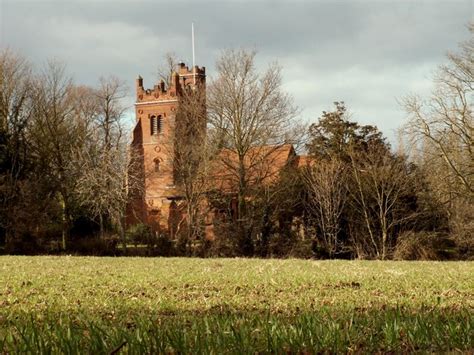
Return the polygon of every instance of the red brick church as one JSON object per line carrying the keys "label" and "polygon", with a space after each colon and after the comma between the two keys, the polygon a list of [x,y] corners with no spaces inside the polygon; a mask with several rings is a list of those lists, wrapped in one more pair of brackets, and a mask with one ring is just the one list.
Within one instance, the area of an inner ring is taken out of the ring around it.
{"label": "red brick church", "polygon": [[[179,203],[180,198],[174,176],[174,147],[170,145],[177,126],[176,113],[184,92],[190,88],[194,90],[205,90],[206,81],[205,68],[196,66],[190,69],[184,63],[180,63],[176,71],[171,72],[169,85],[165,85],[164,81],[154,85],[152,89],[145,89],[142,77],[136,78],[136,101],[135,105],[136,123],[133,133],[132,147],[136,148],[140,155],[143,172],[144,188],[140,195],[136,196],[129,210],[127,219],[129,224],[142,223],[149,225],[154,231],[168,231],[173,234],[170,216]],[[261,164],[253,174],[260,176],[265,173],[264,179],[269,182],[275,180],[282,168],[290,164],[296,166],[304,165],[305,157],[297,156],[291,144],[273,148],[272,154],[268,154],[269,147],[255,147],[254,151],[255,155],[267,150],[267,164]],[[217,166],[213,180],[214,188],[225,190],[232,190],[232,182],[224,168]],[[233,152],[223,150],[222,154],[231,159]]]}

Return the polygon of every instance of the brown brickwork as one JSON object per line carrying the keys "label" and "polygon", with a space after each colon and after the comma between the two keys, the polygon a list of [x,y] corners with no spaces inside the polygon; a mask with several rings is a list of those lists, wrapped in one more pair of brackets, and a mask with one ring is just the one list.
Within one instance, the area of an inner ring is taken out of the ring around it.
{"label": "brown brickwork", "polygon": [[[127,224],[144,223],[150,226],[155,231],[167,231],[173,237],[176,226],[183,217],[183,206],[180,202],[179,188],[176,184],[174,173],[175,169],[174,162],[174,135],[180,122],[176,122],[176,114],[184,93],[188,86],[195,90],[205,90],[205,67],[190,69],[181,62],[176,70],[171,74],[169,87],[162,81],[150,89],[145,89],[143,85],[143,79],[139,76],[136,81],[136,125],[134,129],[132,146],[136,148],[140,154],[141,160],[141,169],[143,173],[143,192],[136,196],[128,209]],[[292,145],[286,144],[281,146],[275,146],[271,145],[254,147],[249,151],[246,164],[253,166],[249,171],[249,176],[257,184],[271,184],[277,180],[282,169],[288,166],[298,168],[313,163],[307,156],[298,156]],[[236,188],[235,176],[228,168],[238,161],[235,152],[223,149],[214,163],[211,167],[210,189],[219,189],[227,193],[232,193]],[[212,239],[214,234],[214,212],[210,212],[206,219],[205,234],[208,239]]]}
{"label": "brown brickwork", "polygon": [[144,194],[136,196],[129,210],[128,220],[129,224],[140,222],[150,225],[154,231],[170,229],[171,220],[176,213],[170,210],[177,204],[173,203],[177,197],[174,175],[174,153],[173,140],[176,124],[176,113],[183,91],[189,86],[205,90],[205,67],[190,69],[181,62],[176,70],[171,75],[168,88],[162,80],[151,89],[144,89],[143,80],[140,76],[136,79],[136,125],[134,129],[132,146],[142,153],[142,165],[144,180]]}

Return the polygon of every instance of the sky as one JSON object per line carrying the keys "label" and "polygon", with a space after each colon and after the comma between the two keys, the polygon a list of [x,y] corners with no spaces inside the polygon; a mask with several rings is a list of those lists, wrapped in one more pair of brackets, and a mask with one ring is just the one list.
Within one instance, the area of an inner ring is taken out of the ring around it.
{"label": "sky", "polygon": [[403,123],[406,116],[399,102],[406,95],[416,93],[422,96],[428,96],[433,87],[432,77],[439,65],[446,62],[446,53],[457,49],[458,43],[468,39],[467,23],[474,20],[474,0],[389,1],[341,0],[330,1],[266,0],[241,1],[233,0],[207,1],[153,0],[0,0],[0,48],[9,47],[27,58],[38,68],[43,67],[49,58],[66,63],[67,70],[76,84],[97,85],[100,76],[116,75],[127,83],[130,92],[124,103],[130,107],[128,118],[133,121],[134,81],[138,74],[143,76],[145,86],[151,88],[158,78],[158,68],[166,53],[174,52],[177,58],[192,65],[191,22],[195,28],[196,65],[205,66],[209,81],[216,76],[215,63],[222,50],[230,48],[257,49],[256,66],[261,72],[271,63],[277,62],[282,67],[283,89],[292,95],[300,110],[300,118],[308,122],[315,122],[322,112],[333,109],[333,101],[344,101],[352,115],[352,119],[364,124],[375,124],[392,142],[396,141],[396,131]]}

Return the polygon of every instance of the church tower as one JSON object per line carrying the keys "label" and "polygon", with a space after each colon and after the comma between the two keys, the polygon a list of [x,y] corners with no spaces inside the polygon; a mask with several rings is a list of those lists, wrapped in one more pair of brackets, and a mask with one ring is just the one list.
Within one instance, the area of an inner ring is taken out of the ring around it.
{"label": "church tower", "polygon": [[205,90],[205,68],[196,66],[190,70],[184,63],[180,63],[175,71],[171,73],[169,85],[165,84],[163,80],[151,89],[144,89],[143,78],[139,76],[136,80],[136,101],[135,105],[136,123],[133,133],[133,140],[132,145],[140,157],[141,170],[143,181],[142,191],[135,195],[128,212],[128,222],[132,224],[141,222],[150,226],[155,231],[170,229],[170,212],[179,196],[174,174],[174,137],[177,125],[177,111],[185,90]]}

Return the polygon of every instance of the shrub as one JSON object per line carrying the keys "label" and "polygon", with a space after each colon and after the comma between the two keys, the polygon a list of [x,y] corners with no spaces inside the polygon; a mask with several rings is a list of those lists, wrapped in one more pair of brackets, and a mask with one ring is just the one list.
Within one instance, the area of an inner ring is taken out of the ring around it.
{"label": "shrub", "polygon": [[137,247],[139,245],[145,246],[145,248],[136,249],[135,251],[127,250],[128,253],[137,254],[144,256],[171,256],[175,255],[175,250],[174,245],[166,233],[153,232],[149,226],[144,224],[137,224],[130,227],[126,233],[127,240],[132,243]]}
{"label": "shrub", "polygon": [[77,239],[70,243],[70,248],[69,246],[68,251],[82,255],[103,256],[111,256],[116,254],[116,248],[118,241],[118,237],[113,235],[102,237],[92,236]]}
{"label": "shrub", "polygon": [[312,238],[301,239],[296,233],[291,231],[285,234],[274,234],[271,238],[269,244],[269,254],[271,257],[282,258],[290,257],[291,258],[298,258],[307,259],[315,257],[314,248],[314,239]]}
{"label": "shrub", "polygon": [[303,240],[299,240],[295,241],[288,252],[288,256],[294,258],[299,258],[306,259],[315,258],[314,246],[314,242],[310,239],[307,239]]}
{"label": "shrub", "polygon": [[465,260],[474,260],[474,234],[472,229],[472,222],[471,224],[471,230],[467,229],[467,228],[463,230],[454,232],[452,237],[456,241],[457,249],[459,254],[459,258]]}
{"label": "shrub", "polygon": [[213,230],[214,234],[213,238],[205,243],[204,244],[209,250],[202,252],[202,254],[208,257],[233,257],[238,256],[236,240],[235,239],[236,231],[232,223],[217,220],[214,224],[214,228]]}
{"label": "shrub", "polygon": [[394,260],[439,260],[450,259],[455,251],[454,244],[445,234],[424,231],[420,232],[407,231],[399,235],[395,249],[394,256]]}
{"label": "shrub", "polygon": [[126,233],[126,237],[128,241],[136,245],[140,244],[144,244],[148,245],[152,243],[153,235],[151,228],[147,225],[143,224],[140,224],[142,223],[130,226]]}
{"label": "shrub", "polygon": [[17,255],[33,255],[40,254],[44,251],[38,242],[38,238],[32,234],[28,232],[23,232],[18,235],[9,240],[9,241],[5,246],[5,250],[6,254]]}
{"label": "shrub", "polygon": [[174,245],[173,243],[166,234],[159,234],[155,236],[154,243],[153,255],[158,256],[173,256],[176,254]]}
{"label": "shrub", "polygon": [[465,203],[459,202],[456,205],[456,209],[451,218],[451,237],[456,243],[460,258],[466,260],[474,260],[474,206],[472,203],[464,202]]}

